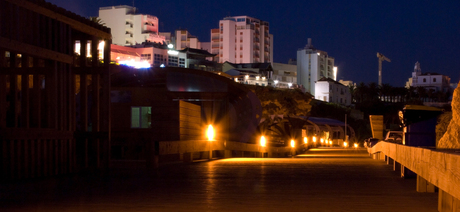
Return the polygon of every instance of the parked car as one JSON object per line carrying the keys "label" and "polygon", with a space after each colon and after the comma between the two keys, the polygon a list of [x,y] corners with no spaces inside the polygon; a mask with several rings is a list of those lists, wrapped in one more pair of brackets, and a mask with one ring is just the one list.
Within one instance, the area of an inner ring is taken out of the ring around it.
{"label": "parked car", "polygon": [[403,131],[390,131],[386,133],[385,141],[390,142],[401,144],[402,144],[403,135]]}
{"label": "parked car", "polygon": [[372,147],[377,143],[379,142],[379,139],[371,137],[369,138],[364,140],[364,143],[365,147],[369,147],[368,148]]}

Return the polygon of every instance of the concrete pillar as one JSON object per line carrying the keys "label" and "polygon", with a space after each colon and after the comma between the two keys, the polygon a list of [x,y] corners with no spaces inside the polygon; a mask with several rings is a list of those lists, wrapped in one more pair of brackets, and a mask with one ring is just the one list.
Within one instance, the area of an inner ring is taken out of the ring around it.
{"label": "concrete pillar", "polygon": [[231,158],[232,156],[232,151],[230,150],[224,150],[224,158]]}
{"label": "concrete pillar", "polygon": [[208,151],[209,156],[208,154],[208,158],[210,161],[213,157],[213,151],[212,150]]}
{"label": "concrete pillar", "polygon": [[419,175],[417,175],[417,187],[416,185],[417,192],[426,192],[431,193],[435,192],[435,186]]}
{"label": "concrete pillar", "polygon": [[460,200],[454,197],[440,189],[439,188],[438,205],[438,211],[441,212],[460,212]]}
{"label": "concrete pillar", "polygon": [[372,158],[375,160],[379,159],[378,158],[378,153],[374,153],[373,155],[372,153]]}
{"label": "concrete pillar", "polygon": [[193,153],[189,152],[184,153],[182,155],[182,159],[184,163],[189,163],[193,162]]}

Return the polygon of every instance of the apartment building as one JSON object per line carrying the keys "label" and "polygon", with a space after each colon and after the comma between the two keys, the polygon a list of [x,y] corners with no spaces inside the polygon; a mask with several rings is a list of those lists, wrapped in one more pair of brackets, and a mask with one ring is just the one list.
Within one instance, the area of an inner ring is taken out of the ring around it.
{"label": "apartment building", "polygon": [[273,62],[273,35],[269,33],[269,23],[258,19],[247,16],[236,16],[232,17],[227,17],[219,21],[219,29],[211,29],[211,53],[218,55],[214,58],[220,63],[228,62],[233,63],[269,63]]}
{"label": "apartment building", "polygon": [[137,8],[125,5],[118,6],[100,7],[99,9],[99,17],[107,27],[111,28],[112,40],[113,44],[120,45],[133,45],[147,41],[161,43],[165,42],[165,36],[160,34],[158,30],[159,22],[158,18],[155,16],[143,14],[137,14]]}
{"label": "apartment building", "polygon": [[175,49],[178,50],[182,50],[186,48],[201,49],[201,43],[197,37],[192,35],[187,31],[189,30],[176,30],[175,33]]}
{"label": "apartment building", "polygon": [[272,78],[273,86],[280,88],[291,88],[292,86],[297,84],[297,65],[278,63],[273,63],[273,74]]}
{"label": "apartment building", "polygon": [[308,38],[308,43],[305,48],[297,50],[297,84],[302,85],[306,89],[305,91],[315,95],[315,82],[322,78],[330,78],[336,81],[337,77],[337,67],[334,66],[334,58],[329,56],[326,52],[316,49],[311,43],[311,38]]}

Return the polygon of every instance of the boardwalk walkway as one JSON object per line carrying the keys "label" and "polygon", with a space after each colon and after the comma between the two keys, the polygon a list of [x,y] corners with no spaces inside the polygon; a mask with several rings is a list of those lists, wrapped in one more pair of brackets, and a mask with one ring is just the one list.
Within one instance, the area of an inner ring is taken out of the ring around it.
{"label": "boardwalk walkway", "polygon": [[371,159],[365,150],[315,149],[294,158],[237,158],[164,166],[154,173],[147,173],[143,170],[125,169],[111,170],[110,177],[103,179],[89,175],[63,177],[51,179],[11,183],[0,185],[0,211],[326,211],[437,211],[437,193],[416,193],[416,179],[402,179],[385,162]]}

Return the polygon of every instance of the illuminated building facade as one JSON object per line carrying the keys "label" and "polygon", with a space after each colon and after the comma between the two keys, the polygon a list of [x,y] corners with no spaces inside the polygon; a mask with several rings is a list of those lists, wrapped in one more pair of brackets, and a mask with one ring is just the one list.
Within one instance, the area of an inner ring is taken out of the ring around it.
{"label": "illuminated building facade", "polygon": [[247,16],[235,16],[233,17],[227,17],[219,21],[219,29],[211,29],[211,53],[217,55],[216,59],[219,63],[223,63],[227,61],[233,63],[269,63],[273,62],[273,35],[269,33],[269,23],[258,19]]}
{"label": "illuminated building facade", "polygon": [[175,46],[174,46],[176,50],[182,50],[186,48],[201,49],[201,43],[196,36],[191,35],[188,31],[189,30],[176,30],[175,33]]}
{"label": "illuminated building facade", "polygon": [[99,17],[104,24],[111,29],[113,43],[119,45],[132,45],[142,43],[146,41],[161,43],[165,42],[166,40],[164,35],[160,35],[159,30],[159,21],[156,16],[141,14],[137,14],[137,8],[125,5],[119,6],[99,7]]}
{"label": "illuminated building facade", "polygon": [[89,169],[94,170],[98,169],[107,170],[109,165],[110,109],[110,77],[109,72],[111,36],[110,29],[51,4],[38,0],[0,0],[0,22],[9,24],[0,24],[0,139],[2,145],[0,153],[3,162],[0,166],[0,179],[25,179],[67,174]]}
{"label": "illuminated building facade", "polygon": [[315,94],[315,82],[324,77],[329,78],[336,80],[337,78],[337,67],[334,66],[334,58],[329,56],[326,52],[315,49],[311,43],[311,39],[308,37],[308,43],[305,48],[297,50],[297,84],[302,85],[305,89],[306,92],[310,92],[311,94]]}
{"label": "illuminated building facade", "polygon": [[178,51],[173,49],[171,45],[147,42],[144,43],[131,46],[126,46],[112,45],[111,54],[112,61],[118,64],[126,65],[139,68],[162,67],[178,67],[196,69],[210,71],[216,71],[216,63],[211,59],[215,56],[204,50],[190,48],[186,48]]}
{"label": "illuminated building facade", "polygon": [[409,82],[407,84],[406,82],[406,87],[412,86],[413,87],[425,87],[426,89],[430,89],[434,91],[440,91],[445,93],[447,92],[451,92],[450,80],[452,80],[447,76],[435,73],[422,73],[421,70],[420,63],[418,62],[417,61],[414,67],[414,71],[412,73],[412,78],[409,78]]}
{"label": "illuminated building facade", "polygon": [[347,106],[351,104],[351,94],[348,87],[330,78],[321,78],[321,79],[315,82],[315,99],[327,102],[344,105]]}

